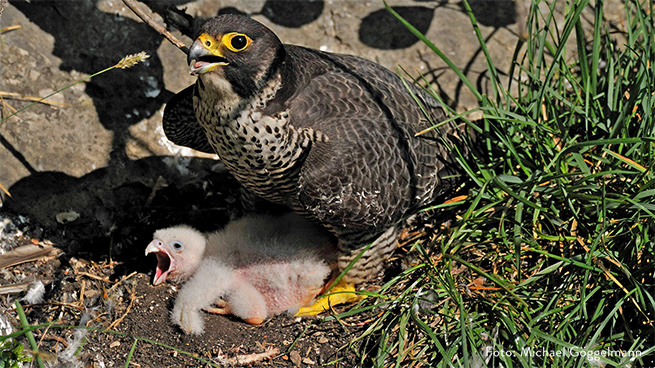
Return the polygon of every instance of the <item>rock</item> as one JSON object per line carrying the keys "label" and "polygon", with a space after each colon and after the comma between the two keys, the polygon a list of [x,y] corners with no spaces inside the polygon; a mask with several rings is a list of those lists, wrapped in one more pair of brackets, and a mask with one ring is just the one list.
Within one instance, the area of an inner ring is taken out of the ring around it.
{"label": "rock", "polygon": [[1,21],[2,13],[7,3],[7,0],[0,0],[0,19]]}
{"label": "rock", "polygon": [[80,218],[80,214],[78,212],[72,211],[68,211],[66,212],[62,212],[55,215],[55,218],[59,224],[65,224],[71,222],[72,222]]}
{"label": "rock", "polygon": [[[64,108],[37,104],[0,123],[0,182],[13,196],[0,198],[2,210],[31,217],[48,231],[53,228],[64,231],[70,239],[67,250],[82,250],[95,245],[88,239],[102,239],[102,249],[111,249],[112,257],[128,250],[149,227],[156,211],[171,222],[181,213],[217,226],[234,214],[227,210],[237,205],[235,183],[223,170],[211,170],[216,163],[216,155],[206,155],[170,144],[162,132],[161,119],[164,106],[172,95],[194,82],[188,71],[185,55],[136,17],[120,0],[102,0],[94,2],[14,2],[3,9],[0,26],[21,25],[20,29],[0,35],[0,90],[31,96],[49,94],[115,64],[126,55],[145,51],[151,58],[129,69],[114,69],[77,84],[49,98],[67,104]],[[460,111],[478,106],[456,75],[428,47],[411,36],[401,23],[388,15],[381,1],[314,1],[301,3],[283,0],[224,1],[198,0],[178,6],[200,19],[227,12],[247,13],[269,27],[285,42],[333,52],[353,54],[375,61],[395,71],[401,66],[413,77],[423,74],[445,101]],[[448,2],[423,2],[404,0],[388,0],[389,5],[415,25],[473,81],[485,92],[488,87],[487,65],[467,15],[461,6]],[[508,71],[517,38],[518,13],[514,8],[517,1],[499,0],[491,8],[487,0],[470,0],[471,5],[496,66],[501,72]],[[619,19],[620,0],[605,0],[609,19]],[[11,109],[27,106],[26,102],[4,99],[0,108],[5,117]],[[78,220],[61,224],[55,215],[71,211],[78,213]],[[155,188],[160,175],[167,184],[167,188]],[[173,30],[175,35],[190,44],[190,39]],[[161,2],[150,2],[151,6],[161,6]],[[76,24],[74,32],[69,26],[72,21]],[[593,19],[593,15],[585,14],[584,19]]]}
{"label": "rock", "polygon": [[302,358],[300,354],[297,350],[293,350],[289,355],[290,359],[294,365],[299,367],[300,366],[302,365]]}
{"label": "rock", "polygon": [[[154,155],[197,155],[166,143],[160,128],[162,108],[170,96],[192,83],[195,79],[188,75],[185,55],[144,24],[121,1],[103,0],[96,3],[74,2],[63,6],[57,2],[48,7],[39,3],[19,2],[6,6],[0,27],[20,23],[22,29],[4,34],[0,49],[0,89],[27,95],[45,95],[115,63],[127,54],[145,51],[151,55],[147,62],[126,70],[112,70],[48,99],[71,104],[61,109],[38,105],[0,124],[0,181],[9,189],[19,180],[36,172],[55,171],[78,178],[101,168]],[[419,72],[429,73],[445,66],[429,49],[406,31],[403,26],[388,15],[382,3],[357,1],[341,2],[316,1],[304,3],[262,0],[245,2],[234,0],[219,2],[203,0],[185,4],[190,15],[207,18],[222,12],[236,11],[251,15],[273,29],[284,42],[336,52],[355,54],[376,61],[393,70],[400,64],[414,77]],[[453,53],[453,61],[462,67],[468,66],[470,78],[475,80],[487,67],[478,55],[478,46],[465,13],[457,7],[430,7],[403,0],[389,2],[403,15],[412,19],[447,54]],[[456,88],[457,80],[453,73],[446,72],[439,76],[428,75],[428,81],[437,78],[441,90],[463,108],[475,106],[475,101]],[[506,56],[515,43],[515,35],[502,27],[490,37],[490,45],[500,46],[500,56],[496,62],[501,69],[509,65]],[[78,20],[77,32],[70,32],[67,26],[73,20]],[[495,31],[492,24],[481,28],[486,36]],[[513,27],[512,19],[505,17],[502,26]],[[24,102],[8,101],[13,107],[21,108]],[[380,33],[378,25],[383,23],[386,31]],[[504,1],[503,6],[512,8],[512,2]],[[188,43],[192,41],[175,32]]]}

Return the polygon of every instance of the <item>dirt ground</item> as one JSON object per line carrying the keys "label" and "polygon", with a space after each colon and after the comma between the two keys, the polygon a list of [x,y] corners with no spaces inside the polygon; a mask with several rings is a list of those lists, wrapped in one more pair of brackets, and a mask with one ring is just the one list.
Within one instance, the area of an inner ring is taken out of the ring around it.
{"label": "dirt ground", "polygon": [[[206,315],[206,332],[200,336],[187,336],[172,325],[168,317],[175,291],[171,285],[153,287],[150,283],[151,276],[136,272],[114,281],[115,264],[98,264],[75,259],[54,259],[13,267],[10,272],[15,275],[26,274],[48,280],[46,298],[43,302],[32,304],[23,303],[30,323],[35,324],[56,321],[67,325],[88,327],[92,329],[109,330],[113,333],[85,329],[63,328],[42,328],[34,331],[42,355],[48,366],[75,367],[111,367],[124,365],[135,341],[133,336],[141,338],[130,359],[130,366],[147,367],[208,366],[201,361],[173,349],[173,347],[221,366],[251,361],[253,366],[283,366],[324,365],[332,361],[338,361],[335,366],[354,366],[351,353],[339,350],[359,328],[354,321],[343,321],[354,326],[330,322],[316,323],[310,320],[296,321],[286,316],[278,316],[259,326],[251,326],[231,317]],[[12,310],[4,297],[4,311]]]}
{"label": "dirt ground", "polygon": [[[178,349],[223,366],[252,360],[251,366],[322,366],[334,361],[336,367],[356,366],[354,353],[346,348],[351,339],[366,326],[365,319],[372,315],[364,313],[338,322],[319,319],[297,319],[284,315],[278,316],[259,326],[251,326],[234,317],[205,314],[205,333],[199,336],[186,335],[170,322],[169,315],[177,288],[170,284],[151,286],[156,261],[154,257],[144,257],[143,253],[153,229],[166,222],[177,223],[180,216],[169,212],[190,213],[194,211],[178,203],[170,203],[168,196],[181,189],[168,187],[141,197],[130,191],[130,198],[136,202],[152,200],[147,209],[129,212],[112,225],[123,230],[108,238],[75,221],[47,228],[23,216],[14,215],[6,211],[2,216],[0,228],[0,243],[5,251],[35,244],[39,246],[57,245],[51,256],[0,269],[2,281],[0,288],[0,317],[14,325],[14,331],[19,329],[13,304],[17,298],[24,307],[30,325],[51,322],[90,329],[44,327],[34,331],[40,350],[49,366],[71,367],[103,367],[124,366],[137,336],[139,340],[130,359],[130,366],[143,367],[207,366],[207,364],[173,349]],[[194,203],[185,203],[190,207],[196,207],[199,214],[211,211],[238,212],[236,202],[217,204],[216,198],[231,198],[230,190],[236,188],[235,182],[227,181],[220,196],[208,195]],[[30,299],[28,288],[39,290],[38,282],[43,282],[41,299]],[[5,292],[3,286],[24,285],[21,293]],[[343,311],[345,307],[336,307],[334,312]],[[205,182],[205,188],[218,184]],[[195,220],[196,225],[202,228],[202,221]],[[25,337],[18,339],[27,345]],[[1,260],[11,253],[3,253]]]}

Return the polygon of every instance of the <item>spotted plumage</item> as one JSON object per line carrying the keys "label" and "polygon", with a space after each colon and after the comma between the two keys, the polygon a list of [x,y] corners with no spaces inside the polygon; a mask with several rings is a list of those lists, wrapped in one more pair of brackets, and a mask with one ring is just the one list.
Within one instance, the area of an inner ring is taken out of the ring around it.
{"label": "spotted plumage", "polygon": [[354,283],[369,279],[379,272],[382,260],[394,250],[399,221],[433,201],[453,184],[457,172],[449,146],[460,144],[460,130],[452,123],[443,124],[417,138],[414,134],[446,119],[443,109],[432,97],[411,83],[405,84],[397,75],[377,64],[355,56],[334,54],[292,45],[283,45],[272,31],[247,16],[222,15],[207,21],[189,52],[191,73],[199,76],[195,87],[185,89],[168,104],[164,117],[164,128],[169,139],[176,143],[204,150],[209,146],[219,155],[228,169],[246,188],[262,198],[288,206],[295,211],[320,223],[337,236],[339,243],[339,266],[344,269],[365,245],[375,242],[346,277]]}

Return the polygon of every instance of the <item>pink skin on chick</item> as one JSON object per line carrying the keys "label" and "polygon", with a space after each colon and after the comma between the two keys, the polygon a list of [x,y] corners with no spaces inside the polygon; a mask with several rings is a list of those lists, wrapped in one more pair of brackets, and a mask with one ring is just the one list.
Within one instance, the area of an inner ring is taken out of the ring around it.
{"label": "pink skin on chick", "polygon": [[[186,333],[201,334],[204,328],[200,310],[221,314],[232,314],[251,324],[261,324],[266,318],[285,312],[295,313],[300,307],[308,306],[321,290],[332,270],[326,259],[333,264],[334,247],[332,238],[322,230],[294,214],[279,217],[265,216],[250,216],[230,223],[221,231],[206,236],[186,226],[165,229],[157,231],[146,252],[156,252],[158,259],[157,271],[153,283],[157,285],[168,279],[178,282],[188,280],[179,291],[171,317]],[[212,307],[215,303],[219,308]]]}

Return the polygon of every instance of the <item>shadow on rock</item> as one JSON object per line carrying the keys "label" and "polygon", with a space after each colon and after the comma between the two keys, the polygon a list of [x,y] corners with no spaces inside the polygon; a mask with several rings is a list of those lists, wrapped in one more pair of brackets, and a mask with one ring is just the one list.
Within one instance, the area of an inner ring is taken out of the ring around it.
{"label": "shadow on rock", "polygon": [[[260,14],[267,18],[274,23],[286,27],[293,28],[297,28],[310,23],[318,19],[323,12],[325,5],[323,0],[308,1],[288,0],[268,0],[263,5],[261,10],[249,15],[254,15]],[[194,17],[186,13],[185,9],[179,9],[172,4],[167,2],[149,1],[143,1],[155,12],[162,16],[168,25],[178,30],[185,35],[191,38],[196,37],[199,29],[210,18],[200,17]],[[233,14],[244,15],[248,14],[236,7],[228,6],[220,9],[216,15]]]}
{"label": "shadow on rock", "polygon": [[[492,1],[484,0],[469,0],[470,7],[478,23],[486,26],[495,27],[505,27],[516,22],[516,14],[515,1],[509,0],[496,0]],[[464,12],[467,12],[464,6],[461,2],[459,5]]]}
{"label": "shadow on rock", "polygon": [[260,13],[273,22],[280,25],[291,28],[297,28],[315,21],[322,14],[324,7],[324,1],[320,0],[314,1],[280,0],[267,0]]}
{"label": "shadow on rock", "polygon": [[[411,46],[419,41],[401,22],[385,9],[381,9],[370,14],[362,20],[359,31],[359,38],[361,42],[371,47],[382,49],[397,49],[406,48]],[[402,6],[398,7],[392,7],[399,15],[408,21],[418,30],[424,34],[428,31],[434,15],[434,9],[420,6]]]}
{"label": "shadow on rock", "polygon": [[143,51],[147,52],[151,57],[144,62],[146,67],[138,67],[119,73],[105,73],[97,76],[86,83],[86,92],[92,99],[100,121],[105,128],[114,133],[113,152],[119,155],[123,153],[129,127],[154,114],[170,96],[164,93],[163,72],[161,63],[157,55],[157,50],[163,37],[144,24],[126,18],[98,10],[96,1],[78,1],[70,2],[48,1],[11,1],[13,5],[27,17],[55,39],[53,54],[61,59],[60,69],[67,71],[75,70],[87,74],[93,74],[116,63],[125,56]]}
{"label": "shadow on rock", "polygon": [[42,236],[53,240],[68,255],[98,261],[110,258],[123,264],[119,274],[133,271],[148,272],[153,270],[152,262],[145,261],[144,250],[155,230],[177,224],[188,224],[202,231],[211,231],[220,228],[240,211],[237,204],[239,185],[233,177],[226,172],[222,164],[212,159],[168,157],[159,156],[128,162],[122,171],[100,169],[78,178],[58,172],[37,172],[22,179],[9,188],[12,198],[7,198],[3,206],[3,211],[25,216],[42,226]]}

